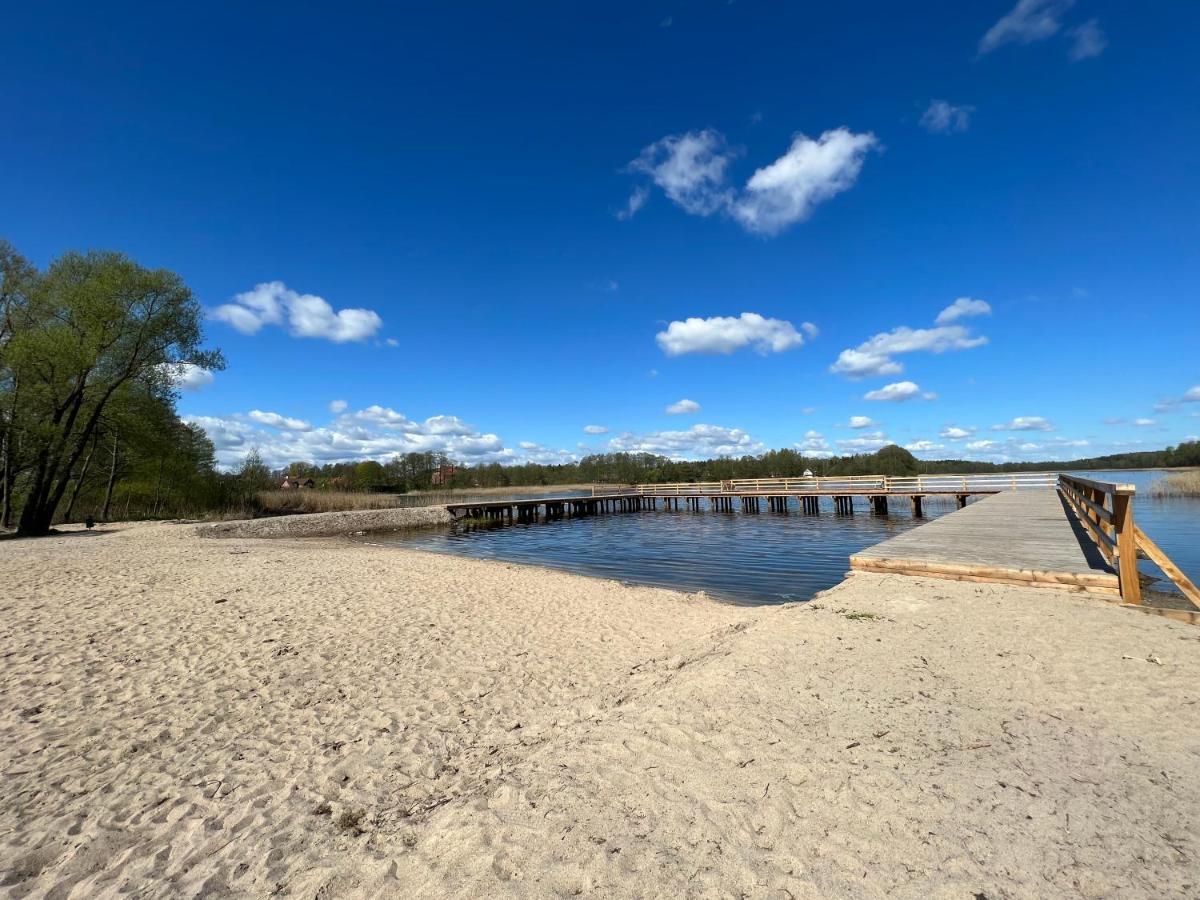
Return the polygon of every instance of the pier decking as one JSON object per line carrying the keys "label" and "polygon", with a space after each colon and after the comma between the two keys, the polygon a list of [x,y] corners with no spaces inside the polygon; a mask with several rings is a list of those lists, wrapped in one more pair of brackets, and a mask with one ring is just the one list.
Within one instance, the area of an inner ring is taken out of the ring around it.
{"label": "pier decking", "polygon": [[[887,515],[890,500],[907,500],[915,517],[922,517],[925,497],[955,498],[959,509],[850,556],[851,570],[1025,586],[1040,586],[1100,595],[1136,609],[1200,625],[1200,590],[1133,521],[1133,485],[1103,482],[1065,474],[1023,473],[998,475],[869,476],[782,478],[596,488],[590,495],[466,502],[446,506],[454,517],[529,522],[567,517],[658,509],[758,513],[765,508],[775,513],[821,514],[825,500],[836,515],[854,515],[864,500],[871,514]],[[1191,609],[1143,604],[1139,556],[1150,558],[1179,589]],[[971,495],[985,498],[968,506]]]}
{"label": "pier decking", "polygon": [[1089,541],[1056,490],[1008,491],[991,496],[850,556],[851,569],[874,572],[934,576],[959,580],[1050,586],[1062,589],[1120,595],[1118,575]]}

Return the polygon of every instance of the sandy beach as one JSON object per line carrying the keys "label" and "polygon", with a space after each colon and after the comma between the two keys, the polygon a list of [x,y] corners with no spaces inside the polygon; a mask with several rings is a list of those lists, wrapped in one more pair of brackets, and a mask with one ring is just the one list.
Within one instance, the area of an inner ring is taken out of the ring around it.
{"label": "sandy beach", "polygon": [[146,524],[0,544],[0,892],[12,897],[532,897],[593,896],[1005,898],[1044,897],[1195,897],[1200,890],[1200,630],[1074,594],[860,573],[809,604],[744,609],[697,596],[522,567],[323,539],[201,538],[190,524]]}

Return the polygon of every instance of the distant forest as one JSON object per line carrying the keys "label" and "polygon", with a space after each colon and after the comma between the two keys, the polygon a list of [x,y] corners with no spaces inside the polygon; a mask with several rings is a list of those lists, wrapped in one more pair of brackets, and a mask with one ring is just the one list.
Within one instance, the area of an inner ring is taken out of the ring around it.
{"label": "distant forest", "polygon": [[715,481],[730,479],[802,476],[807,469],[817,475],[897,475],[1115,469],[1200,466],[1200,442],[1189,442],[1162,450],[1127,453],[1067,461],[992,463],[960,459],[922,460],[895,444],[873,453],[825,458],[807,457],[793,450],[774,450],[760,455],[693,461],[679,461],[646,453],[615,453],[588,455],[576,463],[503,465],[496,463],[468,466],[436,453],[405,454],[385,462],[334,463],[318,466],[299,461],[286,469],[290,474],[312,478],[317,487],[378,491],[398,491],[563,485],[568,484]]}

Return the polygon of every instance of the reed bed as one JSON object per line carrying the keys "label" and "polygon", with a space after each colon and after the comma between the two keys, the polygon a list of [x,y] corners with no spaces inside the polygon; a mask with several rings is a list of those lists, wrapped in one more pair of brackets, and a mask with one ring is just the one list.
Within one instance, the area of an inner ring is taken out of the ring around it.
{"label": "reed bed", "polygon": [[1149,493],[1155,498],[1200,497],[1200,470],[1189,470],[1191,471],[1175,472],[1167,475],[1151,484]]}

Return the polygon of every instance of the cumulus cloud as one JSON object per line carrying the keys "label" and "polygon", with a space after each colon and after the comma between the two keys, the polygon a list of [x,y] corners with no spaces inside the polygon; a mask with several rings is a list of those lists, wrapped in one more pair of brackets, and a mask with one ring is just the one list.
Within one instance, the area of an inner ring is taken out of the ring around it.
{"label": "cumulus cloud", "polygon": [[928,440],[922,439],[904,445],[906,449],[914,453],[921,452],[931,452],[945,449],[945,445]]}
{"label": "cumulus cloud", "polygon": [[890,441],[882,431],[865,432],[857,437],[837,440],[837,444],[842,450],[854,453],[872,452],[888,445]]}
{"label": "cumulus cloud", "polygon": [[751,348],[763,355],[781,352],[803,345],[804,339],[790,321],[764,317],[756,313],[745,312],[738,317],[691,317],[681,321],[671,321],[666,330],[656,334],[656,341],[668,356],[691,354],[730,354],[740,349]]}
{"label": "cumulus cloud", "polygon": [[980,315],[991,308],[983,301],[961,298],[939,313],[937,327],[917,329],[901,326],[874,336],[856,347],[843,350],[829,370],[856,380],[870,376],[889,376],[901,374],[904,366],[893,357],[906,353],[923,352],[940,353],[963,350],[985,345],[988,341],[986,337],[973,335],[969,328],[961,325],[945,324],[966,316]]}
{"label": "cumulus cloud", "polygon": [[723,456],[738,456],[763,452],[763,444],[741,429],[704,424],[695,424],[690,429],[678,431],[660,431],[641,434],[624,433],[610,440],[610,450],[621,452],[643,452],[663,455],[673,459],[699,459]]}
{"label": "cumulus cloud", "polygon": [[968,105],[956,105],[944,100],[933,99],[920,118],[920,125],[930,132],[945,134],[965,131],[969,128],[970,118],[976,107]]}
{"label": "cumulus cloud", "polygon": [[1046,418],[1038,416],[1018,416],[1006,423],[1002,423],[992,426],[992,430],[997,431],[1051,431],[1055,428]]}
{"label": "cumulus cloud", "polygon": [[732,214],[747,230],[764,235],[774,235],[795,223],[809,218],[816,206],[853,186],[857,180],[868,151],[879,143],[872,133],[855,134],[844,127],[824,132],[817,140],[798,133],[785,154],[774,162],[756,171],[732,207]]}
{"label": "cumulus cloud", "polygon": [[953,426],[948,426],[939,432],[940,437],[953,440],[960,440],[969,437],[977,430],[973,428],[964,428]]}
{"label": "cumulus cloud", "polygon": [[922,392],[919,386],[910,380],[888,384],[879,389],[870,391],[864,395],[864,399],[870,401],[895,402],[902,402],[919,397],[929,400],[936,399],[936,394],[929,392]]}
{"label": "cumulus cloud", "polygon": [[1015,7],[993,25],[980,40],[978,50],[981,55],[989,53],[1008,43],[1029,44],[1047,39],[1058,33],[1062,27],[1061,17],[1073,4],[1073,0],[1019,0]]}
{"label": "cumulus cloud", "polygon": [[391,408],[377,405],[358,410],[337,412],[329,423],[318,427],[302,420],[277,413],[258,410],[221,417],[189,416],[184,420],[202,427],[216,447],[218,462],[225,467],[237,467],[252,447],[257,448],[268,465],[277,469],[297,460],[310,460],[320,463],[388,459],[397,454],[412,452],[440,452],[472,463],[487,462],[512,463],[532,456],[506,448],[499,435],[480,431],[455,416],[437,415],[421,420],[413,420]]}
{"label": "cumulus cloud", "polygon": [[1068,51],[1068,57],[1072,62],[1076,62],[1099,56],[1108,45],[1108,39],[1096,19],[1092,19],[1068,31],[1071,41],[1071,45]]}
{"label": "cumulus cloud", "polygon": [[348,308],[336,311],[328,301],[316,295],[302,294],[290,289],[281,281],[259,283],[250,291],[237,294],[231,303],[220,305],[210,312],[213,319],[225,322],[244,334],[253,335],[267,325],[285,326],[293,336],[321,338],[340,343],[365,340],[375,335],[382,325],[382,318],[372,310],[360,308]]}
{"label": "cumulus cloud", "polygon": [[[785,154],[755,172],[741,189],[736,190],[726,181],[729,164],[737,154],[727,146],[724,135],[712,129],[669,136],[647,146],[627,169],[645,175],[677,205],[690,214],[704,216],[720,213],[730,216],[750,232],[770,236],[810,216],[817,205],[852,187],[858,178],[867,153],[879,143],[872,133],[856,133],[842,127],[825,131],[816,139],[797,133]],[[630,218],[644,203],[647,196],[636,189],[619,218]]]}
{"label": "cumulus cloud", "polygon": [[173,364],[164,364],[160,368],[176,389],[187,391],[198,390],[212,383],[215,377],[213,372],[191,363],[177,363]]}
{"label": "cumulus cloud", "polygon": [[1149,427],[1157,424],[1155,419],[1151,418],[1137,418],[1133,420],[1132,424],[1137,427]]}
{"label": "cumulus cloud", "polygon": [[584,432],[591,435],[598,435],[607,433],[609,430],[606,426],[598,425],[586,425],[583,429]]}
{"label": "cumulus cloud", "polygon": [[311,423],[299,418],[288,417],[274,412],[261,411],[256,409],[248,412],[247,417],[256,423],[278,429],[296,431],[308,431],[312,429]]}
{"label": "cumulus cloud", "polygon": [[331,401],[328,406],[331,413],[338,414],[344,412],[348,406],[347,401],[338,399]]}
{"label": "cumulus cloud", "polygon": [[[647,175],[675,203],[690,214],[706,216],[725,208],[731,200],[732,192],[725,185],[725,171],[733,155],[726,147],[724,136],[712,129],[666,137],[644,148],[638,158],[629,164],[630,171]],[[644,203],[644,196],[637,207]]]}
{"label": "cumulus cloud", "polygon": [[803,441],[796,443],[795,447],[810,456],[819,457],[832,455],[831,447],[823,434],[815,430],[808,430],[805,434]]}
{"label": "cumulus cloud", "polygon": [[665,408],[665,412],[670,415],[693,414],[699,412],[701,408],[699,403],[685,398],[669,405]]}
{"label": "cumulus cloud", "polygon": [[877,423],[867,416],[856,415],[850,417],[847,424],[851,429],[860,429],[873,426]]}
{"label": "cumulus cloud", "polygon": [[957,299],[939,313],[935,320],[935,325],[945,325],[963,318],[986,315],[990,315],[992,311],[990,306],[986,301],[965,297]]}
{"label": "cumulus cloud", "polygon": [[1191,388],[1183,395],[1182,400],[1184,402],[1200,402],[1200,384]]}

